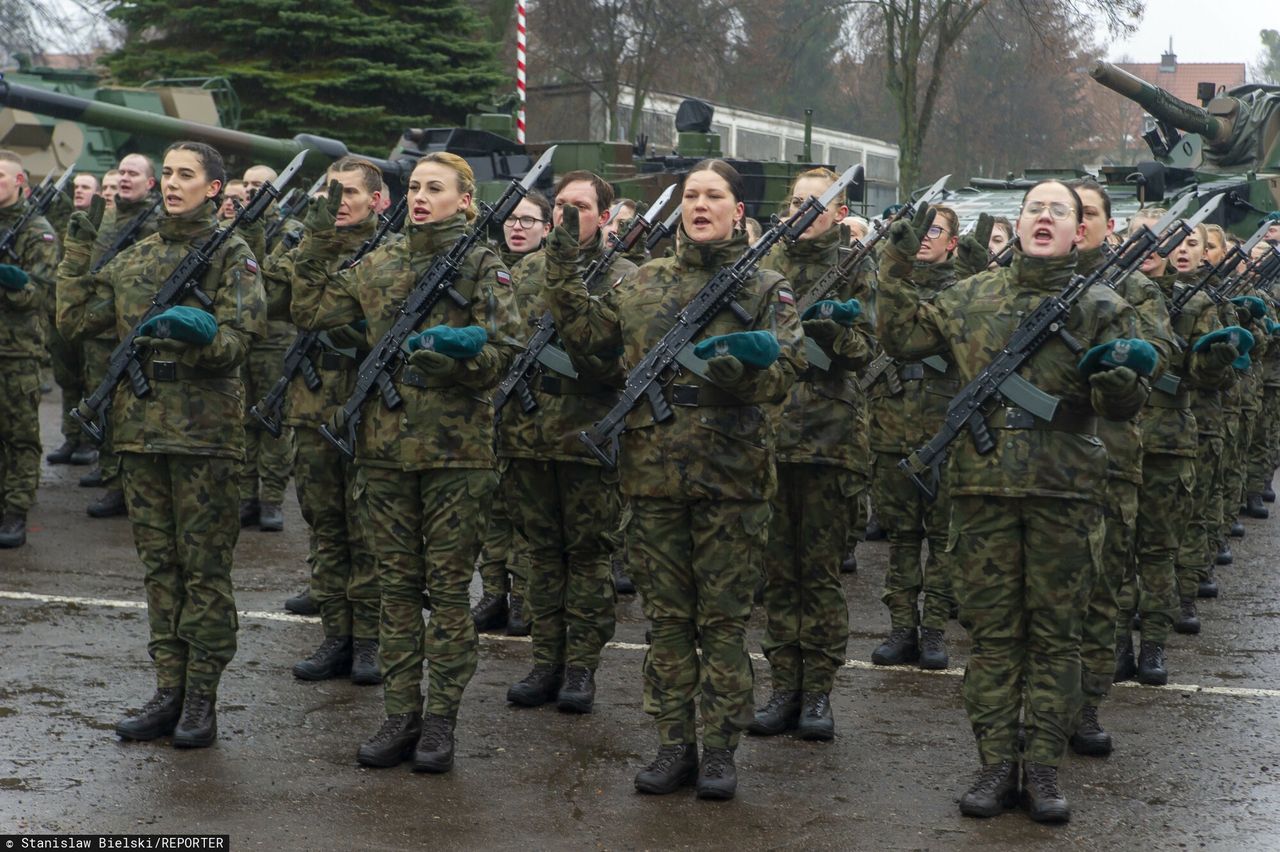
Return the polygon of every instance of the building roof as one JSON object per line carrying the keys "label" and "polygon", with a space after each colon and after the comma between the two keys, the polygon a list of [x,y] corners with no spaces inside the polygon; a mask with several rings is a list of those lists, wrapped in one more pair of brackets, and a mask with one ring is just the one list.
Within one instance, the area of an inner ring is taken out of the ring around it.
{"label": "building roof", "polygon": [[1197,83],[1210,81],[1220,88],[1225,86],[1228,90],[1246,83],[1246,63],[1178,63],[1175,58],[1174,63],[1115,63],[1121,68],[1148,82],[1162,87],[1181,100],[1194,105],[1200,104],[1197,94]]}

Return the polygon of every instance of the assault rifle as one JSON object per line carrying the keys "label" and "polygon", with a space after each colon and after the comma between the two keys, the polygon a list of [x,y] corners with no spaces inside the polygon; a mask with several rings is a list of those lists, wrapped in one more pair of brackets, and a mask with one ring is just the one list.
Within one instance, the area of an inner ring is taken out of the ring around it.
{"label": "assault rifle", "polygon": [[[531,383],[542,365],[571,378],[577,378],[577,373],[568,356],[552,344],[556,331],[552,314],[548,309],[536,322],[536,331],[499,385],[494,397],[495,415],[499,413],[514,393],[526,414],[536,410],[538,404],[531,390]],[[627,233],[618,235],[610,247],[592,262],[583,274],[583,284],[589,292],[611,266],[616,256],[632,249],[652,226],[650,217],[660,211],[669,201],[675,189],[675,184],[669,186],[646,212],[635,216]]]}
{"label": "assault rifle", "polygon": [[354,458],[357,428],[361,418],[361,409],[376,390],[389,410],[397,410],[404,402],[391,379],[407,359],[402,347],[435,305],[446,296],[461,308],[471,303],[453,287],[469,251],[485,240],[490,228],[501,226],[549,167],[556,148],[551,145],[521,181],[513,181],[493,207],[481,203],[481,215],[455,242],[447,251],[437,254],[399,308],[395,320],[360,366],[352,395],[335,415],[339,433],[326,424],[319,427],[322,435],[349,458]]}
{"label": "assault rifle", "polygon": [[266,227],[264,234],[264,245],[269,248],[281,232],[290,219],[296,219],[300,221],[311,201],[314,194],[324,186],[327,176],[327,172],[319,177],[301,196],[296,188],[290,192],[280,204],[280,216]]}
{"label": "assault rifle", "polygon": [[75,171],[75,167],[70,165],[54,185],[52,174],[47,175],[28,198],[23,214],[13,225],[0,236],[0,257],[7,255],[17,259],[16,249],[17,239],[33,219],[44,215],[55,199],[60,195]]}
{"label": "assault rifle", "polygon": [[[1059,337],[1072,353],[1077,355],[1085,348],[1066,328],[1072,306],[1096,283],[1114,287],[1140,266],[1144,259],[1155,251],[1167,256],[1199,223],[1216,209],[1216,204],[1208,203],[1189,220],[1179,220],[1181,211],[1177,206],[1152,227],[1143,226],[1129,236],[1113,255],[1088,275],[1074,275],[1060,294],[1045,297],[1018,325],[998,356],[959,392],[950,403],[942,429],[924,445],[899,462],[899,467],[930,501],[936,498],[941,463],[949,446],[964,431],[969,431],[979,454],[990,453],[996,445],[987,428],[984,411],[992,400],[1002,396],[1042,420],[1052,420],[1058,402],[1018,375],[1018,371],[1050,339]],[[932,482],[926,482],[922,476],[927,471],[932,472]]]}
{"label": "assault rifle", "polygon": [[[1218,264],[1206,270],[1193,286],[1183,288],[1171,301],[1168,310],[1171,322],[1176,322],[1184,311],[1186,306],[1197,293],[1203,291],[1219,304],[1227,301],[1237,280],[1244,277],[1248,273],[1238,276],[1227,276],[1228,271],[1233,269],[1241,260],[1245,260],[1248,268],[1251,251],[1264,236],[1270,223],[1264,223],[1249,239],[1243,246],[1232,244]],[[1222,288],[1214,288],[1211,283],[1215,276],[1224,282]],[[1179,340],[1179,344],[1185,346],[1186,341]]]}
{"label": "assault rifle", "polygon": [[[292,379],[300,374],[307,389],[314,392],[320,389],[322,382],[316,370],[313,358],[321,344],[323,331],[299,331],[283,356],[282,373],[267,394],[250,408],[250,412],[271,435],[278,438],[282,432],[281,420],[283,400]],[[344,270],[353,267],[381,244],[390,233],[398,231],[404,220],[407,212],[407,196],[401,198],[388,216],[380,217],[381,223],[376,232],[362,243],[358,250],[340,265],[339,269]]]}
{"label": "assault rifle", "polygon": [[90,272],[95,274],[103,268],[118,254],[135,243],[146,222],[160,210],[162,203],[158,198],[155,203],[141,212],[118,234],[116,238],[100,258],[92,265]]}
{"label": "assault rifle", "polygon": [[144,323],[171,307],[178,305],[188,296],[196,298],[205,308],[213,304],[212,298],[199,288],[216,254],[238,228],[257,221],[302,166],[306,151],[299,153],[276,180],[261,187],[247,206],[239,209],[236,216],[226,228],[217,229],[199,246],[191,250],[165,280],[152,298],[150,307],[111,353],[106,374],[96,389],[71,412],[72,416],[95,443],[101,444],[104,436],[102,417],[116,387],[127,374],[135,396],[143,397],[150,393],[150,384],[142,371],[135,342]]}
{"label": "assault rifle", "polygon": [[589,429],[579,433],[579,438],[604,466],[614,468],[617,462],[617,440],[625,428],[626,416],[643,401],[648,400],[655,422],[661,423],[673,418],[674,412],[662,393],[660,379],[678,364],[691,368],[689,359],[697,357],[686,351],[692,340],[704,330],[721,310],[727,307],[745,327],[753,318],[735,300],[736,293],[755,275],[761,261],[779,241],[795,242],[844,191],[860,167],[854,166],[845,171],[819,198],[810,197],[785,222],[773,216],[770,228],[732,265],[719,269],[674,319],[672,326],[629,374],[619,400],[603,418]]}

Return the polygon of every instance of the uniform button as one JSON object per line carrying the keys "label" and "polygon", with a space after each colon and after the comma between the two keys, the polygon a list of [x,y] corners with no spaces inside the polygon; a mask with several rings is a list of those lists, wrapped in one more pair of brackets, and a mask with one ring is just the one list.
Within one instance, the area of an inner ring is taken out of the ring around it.
{"label": "uniform button", "polygon": [[1012,442],[1007,442],[1006,444],[1006,448],[1011,449],[1015,448],[1014,447],[1014,443]]}
{"label": "uniform button", "polygon": [[700,417],[699,419],[701,423],[706,423],[707,421],[706,417]]}

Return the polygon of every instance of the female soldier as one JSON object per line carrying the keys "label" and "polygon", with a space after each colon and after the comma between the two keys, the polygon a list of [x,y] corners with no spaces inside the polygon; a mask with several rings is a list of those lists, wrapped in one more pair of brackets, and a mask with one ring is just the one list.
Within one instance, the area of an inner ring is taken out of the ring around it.
{"label": "female soldier", "polygon": [[[656,759],[635,778],[638,791],[669,794],[696,777],[700,798],[731,798],[737,786],[732,753],[752,714],[752,674],[744,639],[770,514],[768,501],[775,491],[773,418],[765,406],[782,400],[805,363],[794,296],[781,275],[761,271],[736,294],[749,320],[742,322],[726,309],[704,330],[698,357],[710,356],[706,367],[680,375],[663,387],[676,415],[659,425],[645,408],[634,411],[622,439],[621,488],[633,511],[627,531],[631,563],[643,578],[645,612],[652,624],[652,641],[645,662],[645,709],[657,719],[660,745]],[[622,357],[634,365],[670,329],[677,314],[719,269],[736,261],[747,248],[747,236],[737,225],[744,215],[743,182],[737,171],[721,160],[697,163],[684,181],[682,221],[674,256],[650,261],[598,298],[588,295],[573,264],[548,263],[546,294],[563,341],[578,356]],[[548,239],[548,257],[575,255],[578,236],[576,210],[569,208]],[[704,731],[704,758],[698,767],[695,710],[699,694]]]}
{"label": "female soldier", "polygon": [[[158,690],[140,712],[117,723],[116,732],[125,739],[149,740],[172,733],[175,747],[205,747],[217,739],[215,700],[220,674],[236,652],[237,619],[231,580],[233,552],[238,536],[236,468],[244,457],[244,392],[239,370],[253,339],[265,333],[266,303],[257,264],[245,240],[234,234],[216,254],[199,287],[213,301],[206,307],[193,296],[142,325],[137,342],[142,371],[151,386],[146,397],[137,397],[127,381],[117,387],[111,411],[114,448],[121,457],[129,518],[139,556],[144,565],[150,632],[149,652],[156,665]],[[204,243],[216,229],[216,201],[226,178],[222,158],[215,149],[199,142],[177,142],[165,152],[161,184],[164,212],[157,231],[114,259],[96,275],[87,272],[97,225],[83,211],[73,215],[58,285],[58,329],[69,338],[96,334],[112,326],[123,339],[142,317],[161,283],[192,249]]]}
{"label": "female soldier", "polygon": [[[455,721],[462,694],[477,665],[477,634],[468,609],[468,590],[496,481],[492,406],[487,392],[504,374],[520,330],[509,274],[493,251],[479,247],[467,256],[454,287],[467,304],[443,297],[430,311],[421,332],[408,339],[409,363],[393,379],[403,402],[394,412],[378,401],[366,407],[357,445],[356,491],[367,507],[367,545],[375,555],[381,592],[380,651],[387,719],[378,732],[358,749],[357,760],[366,766],[393,767],[413,753],[415,771],[448,772],[453,766]],[[304,329],[329,329],[366,319],[370,341],[379,339],[396,319],[401,304],[437,253],[449,250],[473,216],[474,175],[464,159],[450,153],[433,153],[420,160],[410,176],[407,237],[379,248],[351,270],[328,272],[329,245],[339,238],[329,206],[313,205],[295,269],[292,310],[295,322]],[[421,684],[424,650],[428,660],[429,692],[424,719]],[[423,588],[430,592],[432,612],[424,648]]]}
{"label": "female soldier", "polygon": [[546,237],[551,229],[552,212],[549,202],[540,192],[532,191],[518,203],[512,214],[503,224],[504,248],[500,253],[504,263],[511,269],[523,260],[541,248]]}
{"label": "female soldier", "polygon": [[[853,296],[855,277],[805,312],[804,333],[831,359],[825,370],[813,364],[798,377],[782,410],[778,443],[778,492],[773,501],[765,573],[764,604],[768,619],[763,646],[771,667],[773,695],[751,723],[751,734],[772,735],[797,726],[802,739],[830,740],[835,733],[829,698],[836,671],[844,662],[848,628],[847,603],[839,575],[851,518],[848,509],[866,489],[870,471],[866,432],[862,425],[867,402],[851,371],[861,369],[872,356],[870,326]],[[848,208],[832,204],[794,244],[775,247],[761,266],[784,274],[802,300],[838,259],[842,233],[838,224]],[[837,179],[827,168],[801,173],[792,190],[790,202],[793,213],[810,197],[822,195]]]}

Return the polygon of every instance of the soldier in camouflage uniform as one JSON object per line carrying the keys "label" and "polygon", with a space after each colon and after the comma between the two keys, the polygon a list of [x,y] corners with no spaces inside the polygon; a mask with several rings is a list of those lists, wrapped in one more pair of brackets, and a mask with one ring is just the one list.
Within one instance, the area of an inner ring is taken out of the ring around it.
{"label": "soldier in camouflage uniform", "polygon": [[[0,548],[14,548],[26,543],[26,516],[34,502],[39,481],[40,447],[38,412],[40,396],[40,364],[44,351],[44,314],[54,299],[54,273],[58,258],[58,240],[47,218],[35,216],[17,236],[12,255],[0,256]],[[25,188],[27,180],[19,155],[0,149],[0,235],[6,235],[26,212]]]}
{"label": "soldier in camouflage uniform", "polygon": [[[293,468],[295,453],[294,428],[287,424],[278,436],[270,435],[246,409],[244,420],[246,435],[246,461],[240,473],[240,522],[243,527],[257,525],[261,531],[281,531],[283,527],[282,504],[285,490]],[[283,355],[297,332],[286,317],[268,320],[268,335],[255,343],[244,366],[247,399],[251,403],[267,394],[279,376]],[[255,165],[246,170],[243,180],[250,197],[265,184],[276,178],[276,171],[264,165]],[[277,221],[282,214],[274,203],[261,223],[264,228]],[[251,245],[263,263],[276,246],[274,239],[272,245]]]}
{"label": "soldier in camouflage uniform", "polygon": [[[508,273],[494,252],[480,246],[469,254],[453,287],[468,301],[464,308],[447,296],[436,303],[407,345],[416,350],[394,380],[403,402],[394,412],[375,399],[365,408],[359,428],[355,501],[366,503],[364,534],[376,561],[381,594],[380,655],[387,718],[379,731],[358,749],[357,760],[366,766],[395,766],[412,754],[414,771],[447,772],[453,767],[455,721],[464,689],[476,669],[478,637],[468,608],[468,592],[497,479],[492,405],[487,393],[505,371],[522,330]],[[328,269],[338,236],[328,205],[312,204],[307,217],[308,232],[296,254],[292,314],[300,328],[322,330],[367,320],[369,340],[379,340],[396,319],[401,305],[437,253],[446,251],[464,234],[475,186],[467,161],[448,153],[432,153],[419,161],[410,178],[406,237],[378,249],[350,270],[331,275]],[[424,587],[432,602],[429,630],[424,629],[422,610]],[[429,688],[424,716],[421,683],[425,655]],[[345,432],[346,424],[330,421],[337,433]],[[479,339],[485,343],[468,348],[462,344]],[[458,357],[436,350],[447,345]]]}
{"label": "soldier in camouflage uniform", "polygon": [[[876,665],[899,665],[919,660],[922,668],[943,670],[948,664],[944,633],[955,601],[952,585],[953,570],[946,548],[950,504],[944,487],[930,503],[897,467],[899,460],[933,436],[943,423],[949,401],[959,388],[957,368],[949,357],[940,353],[927,359],[893,363],[869,388],[869,442],[874,455],[873,500],[881,527],[886,531],[891,549],[881,599],[890,611],[891,633],[870,657]],[[921,243],[909,280],[922,299],[932,301],[956,284],[957,272],[952,258],[958,243],[958,216],[949,208],[937,207],[937,215]],[[921,551],[927,538],[929,554],[921,571]],[[923,596],[923,613],[917,608]]]}
{"label": "soldier in camouflage uniform", "polygon": [[[866,400],[854,373],[870,360],[874,347],[870,324],[853,296],[857,275],[842,280],[819,301],[813,291],[837,262],[845,241],[838,223],[847,213],[847,206],[832,204],[795,243],[775,246],[761,266],[784,275],[803,304],[812,304],[803,323],[808,345],[816,346],[822,354],[810,356],[810,367],[799,375],[781,409],[777,445],[777,491],[772,500],[763,599],[767,622],[762,646],[771,670],[772,696],[756,713],[748,731],[760,735],[774,735],[795,727],[803,740],[830,740],[835,736],[830,696],[837,670],[843,665],[848,635],[848,607],[839,573],[851,519],[849,508],[867,488],[869,469],[864,423]],[[791,191],[792,214],[810,197],[819,197],[838,177],[825,168],[801,173]]]}
{"label": "soldier in camouflage uniform", "polygon": [[[118,173],[118,188],[114,206],[109,208],[104,215],[94,246],[90,264],[91,269],[113,245],[121,233],[129,229],[137,218],[144,217],[134,243],[156,232],[160,213],[151,211],[159,202],[153,164],[143,154],[130,154],[121,159]],[[118,456],[114,453],[108,417],[103,443],[99,449],[98,467],[105,494],[87,506],[90,517],[105,518],[125,515],[126,509]],[[105,377],[110,355],[118,343],[114,328],[110,328],[83,341],[85,368],[85,386],[91,393]]]}
{"label": "soldier in camouflage uniform", "polygon": [[[1081,686],[1084,699],[1080,720],[1069,740],[1075,753],[1104,756],[1112,750],[1111,736],[1098,722],[1098,707],[1108,695],[1116,670],[1115,648],[1119,593],[1126,577],[1132,574],[1137,536],[1143,535],[1139,517],[1139,493],[1144,481],[1142,430],[1137,420],[1102,420],[1098,422],[1098,434],[1107,450],[1108,462],[1103,508],[1105,532],[1099,569],[1094,577],[1082,623],[1081,660]],[[1157,358],[1153,375],[1158,379],[1178,347],[1169,322],[1168,312],[1159,287],[1140,273],[1129,275],[1116,288],[1116,292],[1135,309],[1139,336],[1154,346]],[[1083,204],[1084,238],[1077,246],[1079,274],[1089,274],[1103,263],[1102,245],[1114,228],[1109,195],[1095,180],[1073,182]],[[1143,662],[1156,668],[1146,641],[1143,645]],[[1160,394],[1152,393],[1148,398],[1146,411],[1165,411],[1151,407]]]}
{"label": "soldier in camouflage uniform", "polygon": [[[257,264],[247,244],[234,234],[215,255],[199,287],[213,302],[207,309],[193,296],[141,327],[138,342],[142,371],[151,385],[146,397],[137,397],[127,380],[117,385],[111,410],[114,446],[122,459],[128,512],[139,556],[144,565],[151,638],[149,649],[157,670],[158,691],[137,715],[121,720],[115,730],[126,739],[153,739],[172,732],[176,746],[203,747],[217,739],[215,701],[220,675],[236,651],[237,618],[230,575],[237,537],[235,469],[243,459],[243,385],[238,372],[253,339],[265,331],[266,305]],[[165,153],[162,186],[165,210],[158,231],[115,258],[96,275],[88,272],[97,227],[83,212],[74,215],[58,280],[58,325],[68,338],[93,335],[112,325],[121,338],[140,321],[159,285],[193,248],[204,243],[215,231],[214,202],[226,176],[219,154],[203,143],[179,142]]]}
{"label": "soldier in camouflage uniform", "polygon": [[[615,633],[615,602],[611,558],[615,549],[620,503],[617,472],[603,468],[577,436],[605,415],[616,401],[616,391],[584,367],[580,374],[572,377],[546,369],[530,387],[538,407],[526,413],[517,400],[503,409],[499,431],[499,454],[503,459],[507,512],[528,553],[528,601],[532,626],[534,667],[507,691],[507,700],[523,706],[538,706],[554,700],[561,711],[591,713],[595,695],[594,675],[604,646]],[[530,337],[546,308],[541,292],[550,280],[555,287],[579,286],[585,270],[606,249],[599,225],[607,221],[613,195],[611,186],[592,172],[570,171],[559,178],[554,193],[556,227],[543,250],[522,262],[516,275],[516,292]],[[592,285],[599,294],[637,267],[617,256]]]}
{"label": "soldier in camouflage uniform", "polygon": [[[54,315],[55,307],[51,298],[45,306],[46,334],[54,379],[61,391],[61,409],[60,430],[64,440],[61,446],[45,457],[50,464],[88,465],[93,463],[98,459],[97,450],[72,416],[72,412],[85,395],[84,376],[85,368],[83,347],[76,342],[66,340],[57,332]],[[59,197],[55,205],[68,216],[75,210],[88,210],[93,198],[97,195],[98,182],[94,175],[82,172],[76,174],[72,180],[73,191],[70,207],[66,204],[65,195]],[[61,218],[59,233],[65,235],[66,218]],[[97,478],[92,470],[86,478],[86,484]],[[53,204],[48,217],[53,218]]]}
{"label": "soldier in camouflage uniform", "polygon": [[[781,402],[806,363],[794,297],[782,276],[761,270],[738,292],[737,300],[751,320],[743,324],[729,309],[719,312],[702,334],[729,352],[710,358],[704,376],[690,370],[664,386],[676,415],[659,425],[643,405],[632,412],[621,440],[621,486],[631,514],[627,528],[628,559],[653,630],[645,662],[644,709],[657,720],[660,745],[656,759],[635,777],[638,791],[669,794],[697,777],[699,797],[730,798],[737,787],[733,752],[752,715],[752,671],[744,637],[754,589],[758,581],[776,480],[774,452],[776,420],[765,406]],[[673,255],[647,263],[600,296],[592,298],[575,278],[548,278],[547,296],[560,334],[571,354],[638,362],[669,330],[676,315],[719,269],[736,261],[747,248],[745,233],[735,226],[744,214],[742,177],[723,160],[710,160],[696,164],[684,181],[682,222]],[[696,712],[700,695],[704,752],[698,767]]]}
{"label": "soldier in camouflage uniform", "polygon": [[[1057,770],[1080,702],[1080,633],[1087,592],[1099,559],[1103,531],[1101,509],[1107,462],[1106,451],[1096,434],[1095,412],[1111,419],[1132,418],[1147,396],[1137,373],[1125,367],[1102,369],[1088,378],[1076,367],[1080,358],[1058,337],[1044,344],[1019,371],[1023,378],[1060,401],[1052,421],[1043,421],[1012,403],[994,409],[985,416],[995,447],[983,456],[965,436],[952,445],[946,476],[950,477],[952,512],[948,551],[955,560],[960,619],[974,641],[964,683],[965,707],[977,739],[983,768],[959,803],[962,814],[991,817],[1017,800],[1019,759],[1024,760],[1023,789],[1035,821],[1066,821],[1070,812],[1058,785]],[[972,380],[1003,347],[1023,316],[1048,296],[1058,294],[1074,274],[1078,256],[1072,246],[1084,233],[1080,197],[1061,181],[1044,181],[1027,190],[1017,228],[1021,245],[1009,267],[982,273],[926,302],[907,280],[931,217],[922,209],[914,222],[895,222],[882,258],[877,327],[886,352],[906,360],[949,352],[965,382]],[[1087,349],[1134,337],[1134,311],[1113,290],[1099,286],[1084,292],[1072,310],[1066,329]],[[1016,731],[1025,709],[1026,749],[1019,756]]]}
{"label": "soldier in camouflage uniform", "polygon": [[[373,557],[365,544],[360,523],[360,508],[355,499],[356,468],[318,430],[346,400],[367,345],[362,329],[348,325],[322,332],[309,359],[321,383],[315,391],[308,388],[301,372],[291,379],[284,402],[283,424],[295,429],[298,455],[295,471],[297,499],[310,532],[311,570],[310,597],[320,613],[325,639],[310,657],[295,664],[292,673],[302,680],[316,681],[348,675],[356,685],[381,684],[378,660],[379,591]],[[314,249],[325,254],[327,273],[341,269],[380,225],[372,209],[382,190],[382,173],[372,162],[346,156],[329,167],[328,176],[339,188],[326,202],[334,221],[334,237]],[[280,244],[262,267],[269,304],[269,318],[289,317],[298,249],[287,250]]]}
{"label": "soldier in camouflage uniform", "polygon": [[[497,496],[493,503],[480,557],[479,569],[483,595],[471,611],[479,631],[505,630],[508,635],[528,635],[531,629],[525,608],[528,567],[527,550],[508,516],[508,483],[504,474],[499,483]],[[504,243],[498,252],[513,275],[518,275],[522,263],[537,253],[551,228],[552,206],[540,192],[533,191],[522,199],[503,224]]]}

